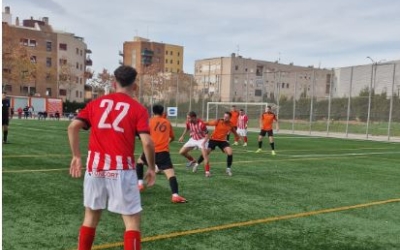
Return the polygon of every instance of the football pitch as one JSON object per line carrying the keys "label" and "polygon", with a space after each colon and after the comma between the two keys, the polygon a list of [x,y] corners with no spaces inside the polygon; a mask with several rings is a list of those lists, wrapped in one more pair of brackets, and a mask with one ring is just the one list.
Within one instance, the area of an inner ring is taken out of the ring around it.
{"label": "football pitch", "polygon": [[[249,147],[233,146],[233,177],[225,175],[226,156],[216,149],[211,155],[211,178],[204,178],[203,164],[195,174],[185,168],[186,160],[177,153],[183,144],[176,142],[171,143],[171,153],[179,185],[180,194],[190,201],[185,204],[171,204],[169,184],[163,175],[157,175],[156,185],[142,192],[142,249],[217,250],[294,249],[298,250],[329,249],[364,249],[377,250],[400,249],[400,143],[394,143],[299,136],[290,134],[279,134],[275,136],[276,156],[271,156],[269,145],[265,137],[262,153],[256,154],[257,144],[257,133],[249,133]],[[10,250],[76,249],[78,232],[83,218],[83,179],[72,179],[68,173],[71,156],[67,138],[68,121],[11,120],[10,125],[9,144],[3,145],[2,166],[2,225],[3,249]],[[123,222],[119,215],[104,211],[102,219],[97,230],[93,249],[123,249]],[[86,159],[88,132],[81,132],[82,161]],[[141,144],[137,142],[135,155],[141,154]],[[177,140],[183,129],[175,128]],[[199,157],[200,151],[192,151],[192,156]]]}

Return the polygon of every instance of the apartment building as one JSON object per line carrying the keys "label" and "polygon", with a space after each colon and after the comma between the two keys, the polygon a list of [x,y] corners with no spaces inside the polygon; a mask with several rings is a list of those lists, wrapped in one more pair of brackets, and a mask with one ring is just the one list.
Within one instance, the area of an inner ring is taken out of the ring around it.
{"label": "apartment building", "polygon": [[[45,17],[40,20],[36,20],[32,18],[24,20],[20,23],[19,18],[15,18],[15,23],[12,23],[12,15],[9,7],[6,7],[3,13],[2,25],[3,31],[3,49],[2,53],[3,57],[3,88],[9,95],[24,96],[53,97],[71,101],[84,102],[84,85],[88,77],[91,77],[87,73],[87,67],[92,65],[92,61],[87,56],[88,50],[83,38],[75,36],[74,34],[60,31],[55,31],[49,23],[49,18]],[[60,79],[60,73],[68,67],[69,76],[67,80]],[[28,60],[20,60],[26,56]]]}
{"label": "apartment building", "polygon": [[359,65],[346,67],[336,68],[334,74],[334,79],[332,93],[332,97],[352,97],[359,96],[362,91],[367,91],[371,88],[375,94],[381,94],[385,93],[388,98],[394,95],[400,96],[400,60],[391,61],[364,65]]}
{"label": "apartment building", "polygon": [[292,64],[287,65],[276,62],[271,62],[251,59],[242,57],[232,53],[230,57],[221,57],[197,60],[195,63],[195,73],[194,77],[198,85],[198,93],[215,101],[225,101],[260,102],[267,99],[277,100],[277,98],[299,99],[301,96],[312,97],[319,99],[327,98],[331,90],[332,72],[331,70],[308,67],[296,66]]}
{"label": "apartment building", "polygon": [[67,99],[71,101],[82,102],[85,100],[84,87],[87,79],[86,70],[88,66],[92,66],[92,62],[89,56],[87,46],[82,37],[78,37],[71,33],[56,31],[57,35],[58,49],[57,57],[58,65],[59,77],[64,74],[70,75],[69,81],[63,81],[59,79],[59,94],[63,99]]}
{"label": "apartment building", "polygon": [[135,36],[133,40],[124,42],[123,47],[123,52],[119,54],[124,57],[122,64],[132,66],[137,70],[139,74],[145,74],[149,72],[153,73],[158,72],[163,72],[178,73],[183,72],[183,46],[162,43],[150,41],[149,39]]}

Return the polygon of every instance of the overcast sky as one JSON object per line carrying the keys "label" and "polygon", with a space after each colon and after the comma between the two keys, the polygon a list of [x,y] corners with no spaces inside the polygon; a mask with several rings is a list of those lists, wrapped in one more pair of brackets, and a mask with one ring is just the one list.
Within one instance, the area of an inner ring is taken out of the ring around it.
{"label": "overcast sky", "polygon": [[3,9],[10,5],[14,23],[17,16],[21,19],[48,17],[54,29],[70,32],[82,37],[92,51],[93,67],[96,73],[105,68],[112,71],[119,66],[118,62],[121,58],[117,52],[123,48],[123,42],[131,40],[137,35],[148,38],[154,41],[184,46],[184,72],[193,73],[195,60],[214,57],[227,57],[234,52],[248,58],[270,61],[280,60],[281,63],[305,66],[312,65],[316,67],[329,68],[372,63],[367,56],[377,61],[400,59],[400,0],[337,0],[333,1],[315,0],[186,0],[146,0],[142,1],[132,0],[2,0]]}

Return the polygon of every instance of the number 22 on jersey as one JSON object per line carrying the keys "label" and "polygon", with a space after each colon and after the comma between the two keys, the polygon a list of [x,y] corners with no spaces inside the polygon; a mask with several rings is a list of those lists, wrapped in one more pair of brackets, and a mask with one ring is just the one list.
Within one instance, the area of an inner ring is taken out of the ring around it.
{"label": "number 22 on jersey", "polygon": [[[117,102],[114,106],[114,101],[109,99],[103,99],[100,104],[100,108],[105,108],[98,125],[98,128],[103,129],[113,129],[116,131],[121,132],[125,132],[123,128],[119,126],[121,122],[128,113],[130,106],[128,103],[122,102]],[[114,120],[115,121],[109,121],[109,117],[110,114],[112,110],[120,111],[120,112]],[[108,121],[111,123],[106,122]]]}

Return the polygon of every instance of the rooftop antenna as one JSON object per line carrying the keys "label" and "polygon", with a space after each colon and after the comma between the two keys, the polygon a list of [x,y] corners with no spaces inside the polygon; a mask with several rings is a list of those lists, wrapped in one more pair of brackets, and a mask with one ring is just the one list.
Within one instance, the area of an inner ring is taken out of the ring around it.
{"label": "rooftop antenna", "polygon": [[238,46],[237,44],[237,54],[239,57],[240,48],[239,44]]}

